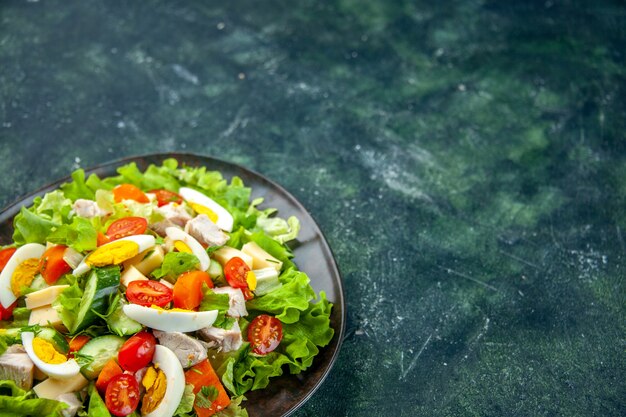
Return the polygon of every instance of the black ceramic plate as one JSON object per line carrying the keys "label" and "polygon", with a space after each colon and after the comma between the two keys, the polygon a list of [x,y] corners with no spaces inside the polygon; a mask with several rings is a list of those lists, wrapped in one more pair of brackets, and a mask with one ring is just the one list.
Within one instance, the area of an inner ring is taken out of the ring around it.
{"label": "black ceramic plate", "polygon": [[[85,170],[87,174],[95,173],[101,177],[116,175],[116,170],[119,166],[135,161],[141,170],[145,170],[149,164],[159,164],[167,158],[176,158],[179,162],[192,166],[204,166],[211,170],[218,170],[228,179],[235,175],[241,177],[246,185],[252,188],[252,198],[264,197],[263,207],[276,207],[281,217],[295,216],[300,220],[301,230],[298,238],[292,246],[295,256],[294,260],[300,269],[308,274],[311,279],[311,283],[316,292],[325,291],[329,300],[334,304],[331,316],[331,325],[335,331],[334,337],[328,346],[322,349],[311,367],[300,375],[291,375],[285,370],[285,375],[273,379],[266,389],[247,393],[248,402],[244,403],[251,417],[259,417],[288,416],[306,401],[320,385],[330,370],[338,354],[343,336],[345,324],[345,308],[342,284],[339,272],[330,249],[321,231],[307,210],[288,192],[282,187],[259,174],[237,165],[209,157],[190,154],[175,153],[171,154],[157,154],[127,158]],[[34,198],[57,188],[61,184],[71,179],[66,177],[26,196],[4,209],[0,215],[0,244],[10,244],[13,230],[12,220],[22,206],[30,206]]]}

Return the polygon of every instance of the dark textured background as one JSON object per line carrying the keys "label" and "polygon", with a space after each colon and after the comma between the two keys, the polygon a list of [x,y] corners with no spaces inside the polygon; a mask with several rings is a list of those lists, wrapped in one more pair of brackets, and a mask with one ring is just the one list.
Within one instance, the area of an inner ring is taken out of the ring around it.
{"label": "dark textured background", "polygon": [[0,7],[0,204],[5,204],[75,169],[135,154],[170,151],[196,152],[243,164],[286,186],[312,213],[329,240],[345,279],[348,313],[347,336],[338,361],[328,380],[296,416],[506,416],[620,416],[626,414],[626,244],[626,7],[620,1],[319,1],[75,2],[43,1],[2,1]]}

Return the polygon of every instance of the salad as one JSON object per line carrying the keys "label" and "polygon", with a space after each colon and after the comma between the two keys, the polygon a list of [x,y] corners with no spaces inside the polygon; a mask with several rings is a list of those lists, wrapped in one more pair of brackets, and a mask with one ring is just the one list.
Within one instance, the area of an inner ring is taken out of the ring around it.
{"label": "salad", "polygon": [[259,207],[263,199],[250,200],[251,190],[236,176],[228,183],[219,172],[200,167],[181,166],[170,158],[141,172],[133,162],[117,169],[118,176],[103,178],[76,170],[71,181],[35,200],[31,207],[22,207],[14,220],[13,242],[0,248],[0,416],[118,416],[169,417],[248,416],[244,406],[246,391],[263,389],[286,370],[295,375],[310,367],[320,348],[330,343],[334,333],[329,319],[332,306],[321,291],[317,297],[305,273],[298,270],[287,242],[296,238],[300,227],[297,217],[277,218],[275,209]]}

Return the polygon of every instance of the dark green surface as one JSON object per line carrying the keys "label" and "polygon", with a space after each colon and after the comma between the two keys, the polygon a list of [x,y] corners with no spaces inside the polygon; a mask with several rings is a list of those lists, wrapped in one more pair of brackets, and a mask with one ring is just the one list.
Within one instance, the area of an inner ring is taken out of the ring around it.
{"label": "dark green surface", "polygon": [[0,5],[0,198],[2,205],[74,169],[134,154],[168,151],[192,151],[244,164],[281,183],[309,209],[326,234],[345,278],[349,330],[340,357],[328,380],[296,416],[504,416],[618,416],[626,414],[626,255],[626,8],[621,2],[527,1],[503,2],[347,1],[177,2],[5,1]]}

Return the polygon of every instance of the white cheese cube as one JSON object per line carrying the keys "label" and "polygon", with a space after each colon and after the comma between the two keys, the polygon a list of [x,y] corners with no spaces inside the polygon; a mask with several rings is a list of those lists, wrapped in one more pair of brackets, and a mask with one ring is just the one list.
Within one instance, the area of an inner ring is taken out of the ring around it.
{"label": "white cheese cube", "polygon": [[146,276],[148,275],[163,263],[164,257],[164,253],[163,249],[159,244],[153,248],[141,253],[127,261],[123,264],[125,269],[127,269],[132,265],[142,274]]}
{"label": "white cheese cube", "polygon": [[29,325],[52,326],[59,329],[64,329],[63,324],[56,310],[50,306],[44,306],[32,310],[29,319]]}
{"label": "white cheese cube", "polygon": [[271,255],[263,249],[255,242],[248,242],[243,246],[241,251],[252,257],[253,261],[253,269],[273,268],[280,272],[283,263]]}
{"label": "white cheese cube", "polygon": [[66,393],[78,391],[87,386],[89,382],[83,375],[79,373],[76,376],[69,379],[60,380],[52,378],[48,378],[34,387],[33,389],[39,398],[55,399],[61,395]]}
{"label": "white cheese cube", "polygon": [[49,287],[27,294],[25,298],[26,308],[31,309],[31,310],[39,307],[46,306],[52,304],[56,299],[62,291],[69,287],[69,285],[57,285]]}
{"label": "white cheese cube", "polygon": [[138,271],[136,267],[131,264],[122,274],[120,280],[121,285],[128,287],[129,283],[134,281],[143,280],[147,281],[149,279],[142,274],[142,273]]}
{"label": "white cheese cube", "polygon": [[229,246],[225,246],[212,253],[213,260],[214,259],[217,261],[223,266],[231,259],[234,257],[238,257],[242,259],[252,270],[253,266],[253,258],[249,255],[245,253]]}

